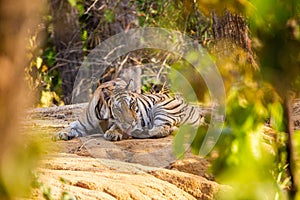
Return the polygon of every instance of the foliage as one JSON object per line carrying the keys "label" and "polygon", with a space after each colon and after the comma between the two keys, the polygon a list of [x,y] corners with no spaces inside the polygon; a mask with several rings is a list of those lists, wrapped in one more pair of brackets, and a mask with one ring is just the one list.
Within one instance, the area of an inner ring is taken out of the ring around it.
{"label": "foliage", "polygon": [[[50,9],[48,6],[43,16],[39,16],[42,20],[34,30],[29,30],[31,37],[27,39],[27,47],[29,63],[25,70],[25,77],[30,89],[37,94],[37,98],[35,102],[35,106],[44,107],[55,105],[62,105],[62,79],[58,70],[60,66],[57,65],[57,54],[60,53],[55,48],[53,37],[53,23]],[[80,25],[81,39],[83,43],[83,51],[85,55],[103,40],[111,36],[107,26],[115,21],[114,16],[115,10],[115,5],[117,2],[106,5],[106,7],[99,9],[98,7],[100,2],[96,5],[94,1],[76,0],[71,0],[67,1],[78,11],[78,20]]]}
{"label": "foliage", "polygon": [[[50,7],[42,17],[42,21],[35,30],[31,33],[32,37],[29,39],[28,56],[31,61],[26,69],[26,78],[29,85],[32,90],[37,93],[37,98],[34,104],[40,107],[45,107],[53,105],[62,105],[62,82],[56,61],[58,53],[55,48],[53,38],[53,25]],[[202,15],[196,7],[191,7],[192,11],[187,10],[184,3],[180,1],[165,0],[161,1],[143,0],[131,0],[129,5],[136,9],[139,20],[139,26],[156,26],[178,30],[191,36],[203,44],[208,45],[211,41],[213,36],[210,27],[210,21]],[[69,2],[78,12],[78,18],[81,30],[81,37],[83,44],[83,51],[85,55],[102,41],[117,33],[112,27],[118,28],[117,20],[124,20],[115,18],[118,16],[123,16],[119,12],[130,12],[129,9],[123,11],[118,8],[119,2],[104,2],[100,1],[95,2],[87,0],[69,0]],[[132,18],[129,13],[127,21]],[[160,55],[151,54],[156,57],[160,57]],[[133,59],[139,60],[138,57]],[[169,20],[171,18],[174,20]]]}
{"label": "foliage", "polygon": [[[217,177],[221,182],[231,184],[234,189],[232,195],[227,198],[229,199],[233,198],[238,199],[261,199],[262,197],[268,199],[283,199],[287,198],[285,193],[290,190],[294,183],[290,181],[290,172],[286,169],[291,165],[296,165],[287,158],[289,153],[287,145],[288,137],[283,131],[287,131],[287,127],[288,123],[284,117],[287,110],[282,106],[289,91],[290,90],[299,90],[296,83],[299,78],[300,63],[299,56],[300,49],[299,40],[299,1],[284,2],[280,1],[240,1],[241,4],[237,5],[231,4],[228,8],[236,11],[243,12],[248,18],[252,34],[254,46],[260,65],[261,71],[254,74],[246,70],[239,74],[235,80],[231,80],[227,91],[226,122],[224,132],[217,148],[218,156],[214,164],[213,170]],[[267,118],[271,118],[271,126],[274,130],[275,136],[275,142],[271,149],[266,149],[265,132],[262,128]],[[219,8],[230,1],[223,1],[222,3],[218,2],[213,6]],[[199,6],[205,7],[200,1]],[[229,63],[224,62],[223,66]],[[271,83],[266,86],[266,82]],[[246,66],[237,66],[237,68]],[[228,79],[228,75],[224,78]]]}
{"label": "foliage", "polygon": [[256,45],[256,49],[261,65],[261,74],[265,80],[270,81],[277,89],[282,96],[288,89],[300,90],[300,89],[296,82],[299,80],[300,68],[299,50],[300,42],[299,22],[300,12],[300,5],[299,1],[293,0],[288,2],[276,1],[267,1],[263,3],[260,1],[253,0],[251,2],[256,10],[248,9],[252,33],[257,41]]}
{"label": "foliage", "polygon": [[[282,114],[282,110],[279,97],[269,101],[265,95],[265,86],[256,87],[250,86],[245,83],[240,83],[233,86],[228,93],[226,114],[227,118],[226,125],[231,131],[224,133],[215,150],[219,156],[215,161],[213,169],[214,173],[221,182],[232,185],[234,189],[231,197],[225,199],[230,199],[234,197],[237,199],[259,199],[264,196],[268,199],[272,199],[279,195],[281,200],[284,196],[282,189],[276,182],[276,178],[279,174],[278,168],[281,162],[277,163],[277,161],[287,162],[285,152],[281,152],[280,149],[284,143],[278,143],[275,138],[280,136],[280,130],[269,133],[264,128],[266,119],[270,117],[272,113]],[[271,126],[279,128],[282,123],[282,119],[281,115],[272,117]],[[274,139],[272,134],[276,135]],[[227,137],[228,133],[231,137]]]}
{"label": "foliage", "polygon": [[[265,2],[259,1],[216,1],[208,3],[204,1],[197,1],[198,7],[204,13],[208,14],[213,6],[219,14],[226,8],[232,11],[242,13],[246,16],[252,32],[253,46],[260,63],[260,71],[255,71],[244,64],[233,59],[238,55],[239,59],[243,56],[238,48],[234,49],[228,54],[220,54],[216,51],[210,51],[216,53],[214,57],[223,76],[227,92],[226,109],[226,120],[222,135],[212,154],[215,159],[212,170],[218,180],[222,183],[233,185],[232,194],[221,198],[230,199],[259,199],[263,198],[270,199],[287,199],[286,192],[292,189],[289,166],[294,165],[288,157],[289,152],[287,147],[288,135],[282,131],[286,131],[287,122],[285,118],[287,110],[282,106],[289,90],[298,90],[300,64],[299,55],[300,50],[299,39],[299,4],[294,1],[290,3],[279,1],[269,1]],[[187,141],[179,131],[179,135],[175,137],[175,146],[179,151],[175,151],[180,156],[185,149],[182,145]],[[199,132],[192,143],[192,150],[197,153],[203,140],[203,133]],[[266,119],[270,119],[271,129],[265,129]],[[192,4],[189,0],[184,2]]]}
{"label": "foliage", "polygon": [[137,7],[139,14],[139,22],[140,26],[150,26],[166,28],[179,31],[188,35],[201,43],[205,46],[212,41],[213,34],[211,28],[211,24],[207,17],[203,15],[192,1],[188,3],[184,1],[162,0],[163,1],[143,0],[135,0]]}
{"label": "foliage", "polygon": [[25,197],[30,195],[30,183],[35,179],[33,171],[37,164],[41,156],[41,152],[45,147],[41,145],[46,143],[41,141],[34,137],[29,140],[23,140],[20,146],[20,141],[11,145],[15,146],[10,151],[6,151],[3,155],[3,160],[5,160],[5,164],[1,165],[1,169],[2,171],[0,179],[0,199],[11,197],[9,198],[21,197]]}
{"label": "foliage", "polygon": [[[187,0],[178,1],[164,0],[160,1],[146,0],[131,0],[132,5],[136,5],[140,26],[155,26],[178,30],[189,35],[205,47],[210,47],[213,39],[210,16],[212,8],[220,15],[225,8],[237,13],[242,13],[246,18],[252,34],[252,46],[256,52],[260,67],[260,71],[255,71],[244,63],[234,61],[237,54],[241,59],[245,57],[239,47],[229,52],[229,56],[216,54],[212,55],[218,65],[224,79],[227,92],[226,107],[226,122],[220,140],[211,155],[214,159],[213,171],[218,181],[233,186],[232,194],[223,199],[287,199],[286,192],[291,188],[290,175],[287,171],[289,164],[286,142],[288,139],[285,133],[286,129],[285,108],[282,106],[288,91],[292,90],[296,92],[300,90],[300,3],[296,0],[288,1],[262,1],[258,0],[240,1],[211,1],[201,0],[197,1]],[[31,61],[26,71],[31,88],[40,92],[39,106],[47,106],[61,103],[61,81],[55,62],[57,53],[51,40],[52,28],[51,16],[49,12],[44,19],[41,30],[45,34],[47,39],[45,43],[40,44],[38,36],[41,31],[37,31],[30,39],[29,54]],[[114,6],[106,7],[99,11],[93,10],[91,1],[83,1],[69,0],[70,3],[78,9],[79,19],[84,46],[83,50],[87,56],[90,50],[110,35],[105,31],[116,19],[117,14]],[[183,134],[193,132],[188,127],[184,127],[175,137],[174,148],[178,156],[182,156],[186,150],[186,144],[191,144],[193,153],[198,152],[206,130],[199,130],[197,135]],[[173,62],[173,68],[188,78],[190,70],[186,74],[187,65],[180,62]],[[299,132],[294,134],[294,138],[296,150],[296,158],[299,159]],[[178,74],[170,72],[171,80],[182,80]],[[266,119],[270,119],[271,129],[265,129]],[[181,86],[181,82],[174,82],[175,90]],[[100,16],[96,23],[93,15]],[[151,86],[144,86],[144,90],[150,90]],[[299,162],[294,166],[299,167]],[[211,52],[214,53],[214,45]]]}
{"label": "foliage", "polygon": [[50,15],[49,15],[42,18],[42,22],[37,26],[41,27],[31,32],[31,36],[27,42],[27,56],[30,61],[28,66],[25,69],[25,78],[29,88],[36,93],[37,99],[35,99],[34,104],[40,107],[44,107],[54,105],[52,104],[60,105],[62,104],[61,97],[62,92],[61,89],[62,83],[61,78],[59,72],[55,66],[56,58],[57,53],[53,45],[51,40],[52,28],[51,21],[52,19]]}

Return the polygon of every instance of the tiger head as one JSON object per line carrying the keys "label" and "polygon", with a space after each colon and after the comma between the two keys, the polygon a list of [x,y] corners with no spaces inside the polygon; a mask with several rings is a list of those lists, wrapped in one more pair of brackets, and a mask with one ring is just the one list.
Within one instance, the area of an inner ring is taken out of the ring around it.
{"label": "tiger head", "polygon": [[114,91],[114,95],[111,98],[111,112],[114,119],[114,123],[125,133],[129,135],[136,128],[138,124],[138,120],[139,112],[138,106],[135,95],[132,91],[130,91],[129,87],[131,83],[129,83],[124,89],[120,90]]}

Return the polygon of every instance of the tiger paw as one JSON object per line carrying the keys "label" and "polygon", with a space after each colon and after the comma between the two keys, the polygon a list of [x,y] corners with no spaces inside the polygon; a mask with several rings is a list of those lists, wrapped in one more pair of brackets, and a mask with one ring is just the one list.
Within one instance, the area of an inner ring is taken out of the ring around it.
{"label": "tiger paw", "polygon": [[107,140],[112,141],[118,141],[122,140],[123,136],[121,133],[115,130],[107,130],[104,135],[103,137]]}
{"label": "tiger paw", "polygon": [[54,141],[63,140],[69,140],[73,138],[69,137],[68,133],[66,132],[60,132],[58,133],[57,133],[52,136],[52,140]]}
{"label": "tiger paw", "polygon": [[74,129],[73,129],[69,127],[65,129],[64,129],[61,131],[57,133],[56,133],[52,136],[52,140],[55,141],[62,140],[66,140],[64,141],[70,140],[76,137],[80,137],[83,136],[83,135]]}

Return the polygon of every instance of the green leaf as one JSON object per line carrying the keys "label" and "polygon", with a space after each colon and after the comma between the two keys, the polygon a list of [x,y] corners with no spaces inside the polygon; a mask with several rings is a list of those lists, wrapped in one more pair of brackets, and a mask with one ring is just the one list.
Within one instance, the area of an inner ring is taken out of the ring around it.
{"label": "green leaf", "polygon": [[87,40],[88,36],[87,30],[83,30],[82,35],[82,40],[85,41]]}
{"label": "green leaf", "polygon": [[72,7],[76,6],[77,2],[76,0],[68,0],[68,1]]}
{"label": "green leaf", "polygon": [[115,18],[113,11],[109,9],[106,9],[104,12],[104,16],[109,23],[112,23],[114,20],[114,16]]}
{"label": "green leaf", "polygon": [[[85,9],[83,5],[81,4],[77,4],[77,7],[80,18],[83,14],[84,16],[85,10]],[[75,1],[77,0],[73,0]]]}
{"label": "green leaf", "polygon": [[283,129],[283,110],[282,106],[279,102],[275,102],[269,105],[269,109],[271,114],[271,119],[270,124],[271,122],[271,127],[279,131],[282,131]]}

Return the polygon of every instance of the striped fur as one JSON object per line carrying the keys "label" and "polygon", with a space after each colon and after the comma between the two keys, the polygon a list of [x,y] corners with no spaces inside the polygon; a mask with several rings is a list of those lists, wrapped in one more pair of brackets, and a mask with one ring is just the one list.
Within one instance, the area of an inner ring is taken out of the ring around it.
{"label": "striped fur", "polygon": [[73,122],[65,129],[54,136],[53,140],[69,140],[75,137],[80,137],[97,133],[104,133],[104,138],[113,141],[120,140],[125,137],[131,136],[135,138],[145,138],[164,137],[168,135],[176,129],[182,124],[189,124],[197,126],[204,123],[204,112],[202,108],[185,103],[182,97],[178,96],[173,96],[166,92],[140,94],[130,90],[130,82],[127,86],[120,78],[100,85],[93,95],[86,109],[77,121]]}
{"label": "striped fur", "polygon": [[[122,132],[135,138],[142,138],[165,137],[175,130],[179,126],[183,124],[189,124],[197,126],[204,124],[204,111],[201,107],[185,103],[182,97],[178,96],[173,97],[166,93],[148,94],[141,94],[133,92],[127,89],[115,92],[111,99],[111,111],[114,119],[114,123]],[[107,139],[115,137],[109,131],[106,134]]]}
{"label": "striped fur", "polygon": [[151,116],[151,109],[156,104],[170,98],[168,94],[161,94],[163,93],[155,94],[142,94],[130,91],[128,88],[123,89],[119,90],[115,90],[110,100],[110,105],[112,116],[111,118],[113,126],[104,134],[104,138],[108,140],[116,140],[116,138],[122,138],[122,136],[130,136],[132,132],[143,127],[152,127]]}

